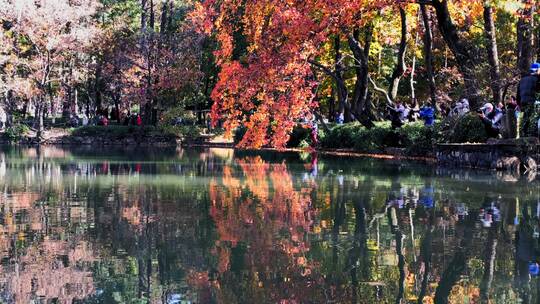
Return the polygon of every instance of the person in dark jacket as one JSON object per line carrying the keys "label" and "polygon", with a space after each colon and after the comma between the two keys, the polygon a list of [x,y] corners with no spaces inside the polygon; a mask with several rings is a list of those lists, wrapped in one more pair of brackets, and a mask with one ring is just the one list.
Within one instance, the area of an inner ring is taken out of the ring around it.
{"label": "person in dark jacket", "polygon": [[530,74],[522,78],[518,85],[517,98],[517,102],[523,113],[522,122],[520,128],[520,137],[534,136],[536,132],[531,131],[536,129],[536,125],[533,121],[534,104],[536,100],[536,96],[540,91],[540,63],[532,63],[530,70]]}

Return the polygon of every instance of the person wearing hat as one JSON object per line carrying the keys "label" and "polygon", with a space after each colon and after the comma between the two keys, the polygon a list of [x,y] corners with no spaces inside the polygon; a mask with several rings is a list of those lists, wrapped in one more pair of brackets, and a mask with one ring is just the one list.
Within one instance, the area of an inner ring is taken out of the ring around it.
{"label": "person wearing hat", "polygon": [[536,96],[540,91],[540,63],[532,63],[530,70],[530,74],[523,77],[519,83],[517,94],[517,102],[523,113],[522,122],[520,128],[520,137],[532,136],[536,135],[534,131],[536,128],[536,124],[532,121],[534,117],[533,113],[534,109],[534,104],[536,100]]}
{"label": "person wearing hat", "polygon": [[490,103],[486,103],[480,110],[479,116],[482,120],[486,128],[487,133],[489,137],[494,137],[495,139],[499,135],[501,127],[501,120],[503,116],[502,109],[498,107],[496,108]]}

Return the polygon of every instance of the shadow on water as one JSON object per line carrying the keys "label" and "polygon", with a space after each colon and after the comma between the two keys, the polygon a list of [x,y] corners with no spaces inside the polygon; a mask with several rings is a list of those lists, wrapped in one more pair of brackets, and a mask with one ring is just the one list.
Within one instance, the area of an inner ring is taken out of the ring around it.
{"label": "shadow on water", "polygon": [[417,163],[317,156],[313,154],[290,154],[242,152],[224,149],[183,150],[179,149],[143,150],[128,148],[94,150],[89,148],[66,149],[43,147],[41,148],[0,148],[0,302],[117,303],[137,301],[143,303],[351,303],[536,303],[539,299],[539,242],[540,193],[538,182],[483,172],[441,169]]}

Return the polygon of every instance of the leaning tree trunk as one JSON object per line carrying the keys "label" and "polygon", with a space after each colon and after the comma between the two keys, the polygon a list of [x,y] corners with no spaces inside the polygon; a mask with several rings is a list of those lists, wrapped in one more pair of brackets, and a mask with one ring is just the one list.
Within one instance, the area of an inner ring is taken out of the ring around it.
{"label": "leaning tree trunk", "polygon": [[427,78],[430,90],[431,105],[436,106],[436,87],[434,75],[433,64],[433,57],[432,53],[433,45],[433,39],[432,30],[430,22],[430,12],[425,4],[421,4],[420,7],[424,29],[424,35],[423,39],[424,47],[424,56]]}
{"label": "leaning tree trunk", "polygon": [[455,24],[453,23],[448,6],[448,0],[434,0],[431,2],[435,10],[439,29],[446,43],[453,54],[457,63],[459,72],[461,73],[464,79],[465,93],[469,100],[472,108],[478,107],[481,101],[479,86],[475,73],[478,64],[477,59],[472,50],[468,45],[464,43]]}
{"label": "leaning tree trunk", "polygon": [[396,65],[391,78],[388,93],[391,98],[394,102],[398,94],[399,84],[401,79],[404,74],[406,68],[405,61],[405,56],[407,48],[407,16],[405,11],[401,6],[399,9],[401,21],[401,37],[399,50],[397,56],[397,65]]}
{"label": "leaning tree trunk", "polygon": [[[527,74],[533,59],[534,54],[533,49],[533,26],[532,21],[533,15],[533,11],[531,7],[527,6],[521,13],[517,23],[517,51],[518,63],[517,63],[519,71],[523,74]],[[523,4],[528,4],[529,0],[522,0]]]}
{"label": "leaning tree trunk", "polygon": [[487,47],[488,61],[490,65],[491,88],[493,93],[493,100],[496,104],[502,101],[502,95],[500,75],[500,67],[498,55],[498,51],[496,35],[496,28],[494,22],[493,9],[490,4],[486,3],[484,6],[483,17],[484,21],[485,35],[487,42]]}

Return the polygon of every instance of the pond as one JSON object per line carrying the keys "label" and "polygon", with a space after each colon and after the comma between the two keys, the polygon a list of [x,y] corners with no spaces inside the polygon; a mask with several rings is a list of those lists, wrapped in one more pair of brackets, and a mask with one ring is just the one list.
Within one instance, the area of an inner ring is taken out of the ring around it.
{"label": "pond", "polygon": [[489,172],[446,170],[425,164],[304,154],[252,153],[221,149],[94,150],[86,148],[0,148],[0,303],[376,303],[497,303],[536,302],[540,293],[539,266],[539,236],[540,192],[537,181]]}

